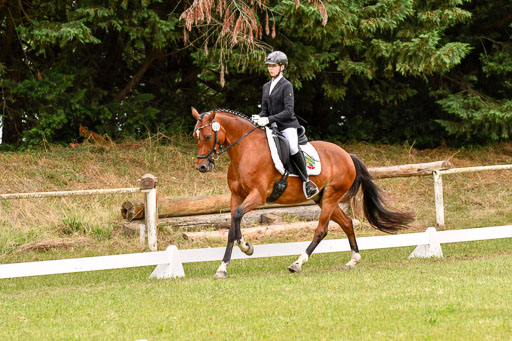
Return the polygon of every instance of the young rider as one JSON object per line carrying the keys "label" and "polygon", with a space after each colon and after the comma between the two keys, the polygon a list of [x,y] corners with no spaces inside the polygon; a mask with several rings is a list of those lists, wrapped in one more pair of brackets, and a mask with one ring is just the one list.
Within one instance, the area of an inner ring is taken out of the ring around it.
{"label": "young rider", "polygon": [[282,75],[285,73],[288,62],[287,56],[282,51],[274,51],[268,55],[265,64],[267,64],[268,71],[272,79],[263,85],[262,94],[261,114],[252,116],[253,121],[260,126],[276,123],[279,131],[285,136],[288,141],[290,150],[291,158],[299,172],[299,175],[304,184],[303,187],[306,198],[309,199],[319,193],[318,187],[308,178],[306,164],[303,154],[299,148],[297,130],[300,126],[294,111],[294,102],[293,85]]}

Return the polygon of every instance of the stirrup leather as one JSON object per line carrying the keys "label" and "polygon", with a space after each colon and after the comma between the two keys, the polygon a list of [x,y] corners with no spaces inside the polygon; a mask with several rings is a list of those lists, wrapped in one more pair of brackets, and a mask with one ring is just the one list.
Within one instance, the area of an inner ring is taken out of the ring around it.
{"label": "stirrup leather", "polygon": [[[318,187],[313,181],[309,180],[305,182],[303,182],[303,191],[306,198],[307,199],[309,200],[310,199],[319,193],[319,189]],[[308,191],[308,185],[310,186]]]}

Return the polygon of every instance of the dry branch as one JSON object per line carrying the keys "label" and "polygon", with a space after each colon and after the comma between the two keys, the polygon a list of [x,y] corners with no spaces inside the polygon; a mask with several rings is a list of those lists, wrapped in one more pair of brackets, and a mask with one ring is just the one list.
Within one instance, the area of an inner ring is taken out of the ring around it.
{"label": "dry branch", "polygon": [[115,98],[116,100],[121,101],[129,94],[130,94],[140,81],[153,62],[164,57],[162,50],[158,49],[153,49],[149,55],[147,56],[145,61],[138,71],[133,77],[125,86],[122,90]]}

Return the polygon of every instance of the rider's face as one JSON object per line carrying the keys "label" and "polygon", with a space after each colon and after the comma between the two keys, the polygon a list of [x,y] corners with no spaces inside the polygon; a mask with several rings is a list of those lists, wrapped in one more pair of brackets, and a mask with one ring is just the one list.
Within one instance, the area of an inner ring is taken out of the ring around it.
{"label": "rider's face", "polygon": [[284,67],[284,65],[272,64],[267,64],[268,70],[272,78],[276,78],[282,70]]}

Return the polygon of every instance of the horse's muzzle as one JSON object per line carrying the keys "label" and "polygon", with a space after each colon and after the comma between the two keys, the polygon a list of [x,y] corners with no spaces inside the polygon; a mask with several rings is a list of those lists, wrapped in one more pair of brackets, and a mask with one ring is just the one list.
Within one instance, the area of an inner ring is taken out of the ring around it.
{"label": "horse's muzzle", "polygon": [[210,162],[206,162],[199,165],[196,164],[195,168],[201,172],[202,173],[208,172],[212,172],[214,168],[214,164]]}

